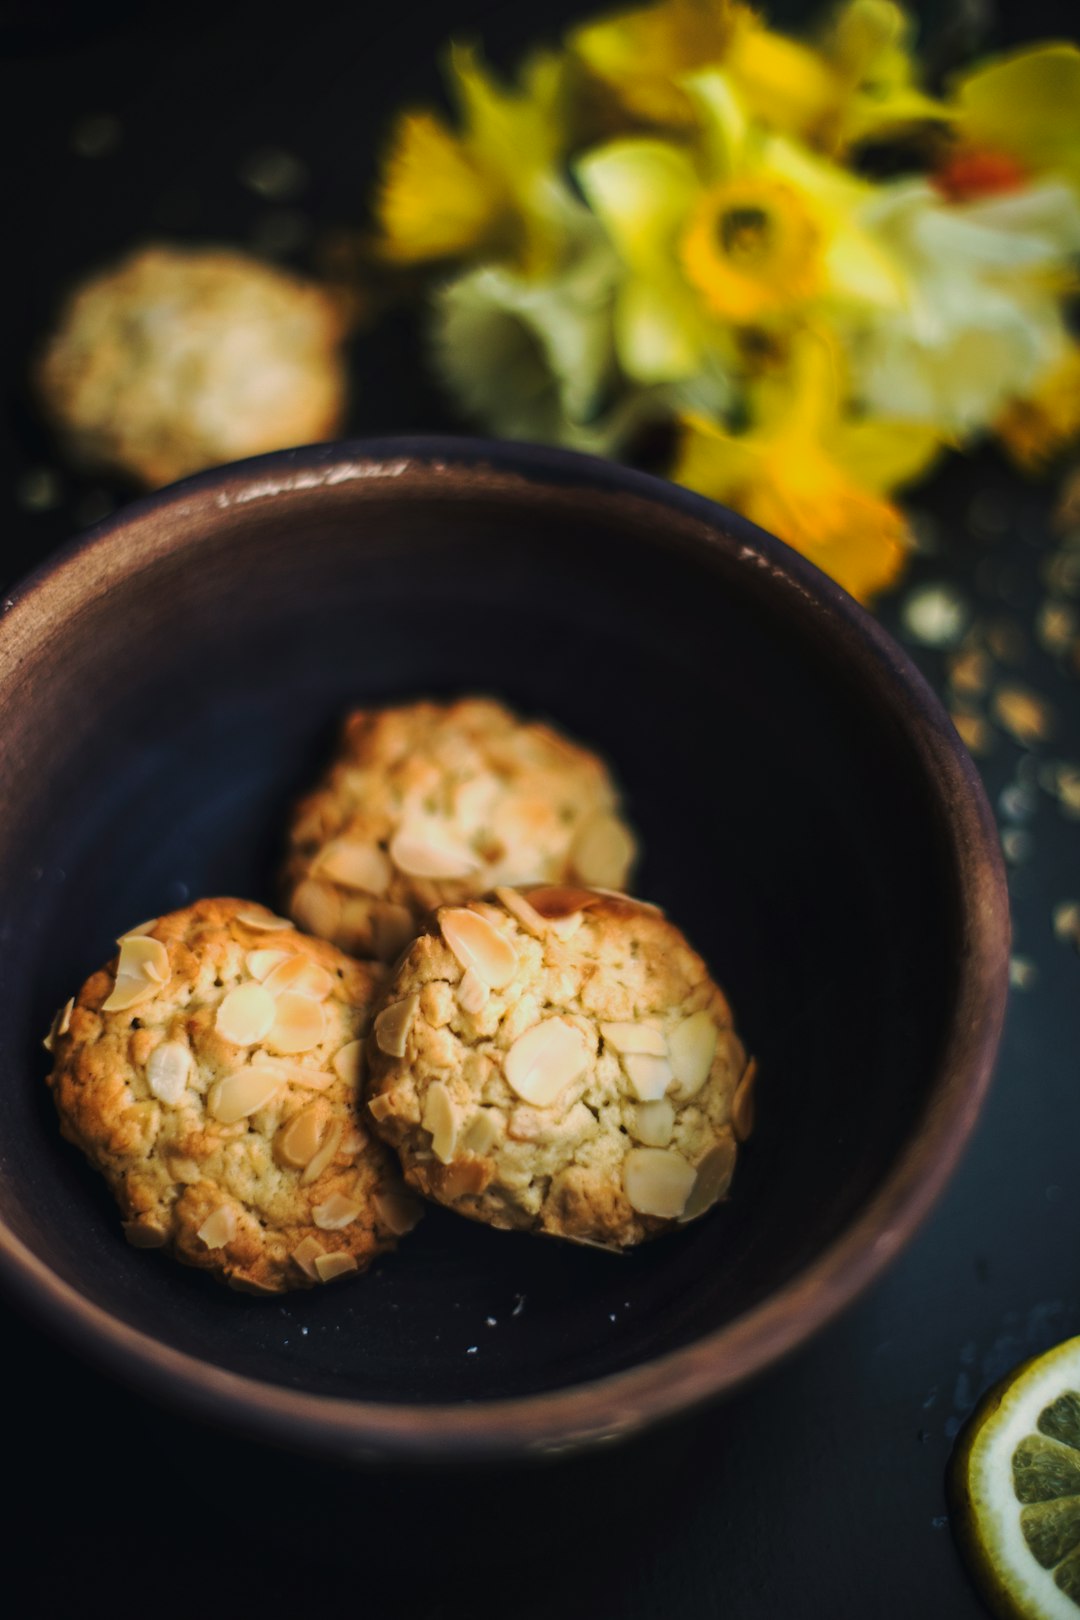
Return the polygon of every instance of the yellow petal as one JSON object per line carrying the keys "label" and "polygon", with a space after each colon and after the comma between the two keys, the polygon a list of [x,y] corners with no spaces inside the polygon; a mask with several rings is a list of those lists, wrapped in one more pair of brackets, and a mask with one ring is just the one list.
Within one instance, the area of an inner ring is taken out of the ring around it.
{"label": "yellow petal", "polygon": [[626,110],[649,121],[678,128],[694,123],[694,108],[679,80],[695,69],[722,62],[736,34],[753,20],[749,9],[733,0],[663,0],[660,4],[633,10],[577,28],[568,37],[569,50],[616,96]]}
{"label": "yellow petal", "polygon": [[1027,396],[1011,401],[994,426],[996,433],[1016,461],[1028,471],[1038,471],[1070,445],[1080,434],[1080,346],[1073,344],[1064,358],[1047,371]]}
{"label": "yellow petal", "polygon": [[824,122],[843,90],[835,74],[818,53],[796,41],[762,27],[741,30],[734,42],[724,65],[752,113],[770,126],[803,136],[812,134]]}
{"label": "yellow petal", "polygon": [[615,345],[623,371],[636,382],[647,385],[680,380],[691,376],[700,369],[702,362],[702,332],[684,306],[680,288],[659,287],[641,278],[629,277],[617,292],[614,316]]}
{"label": "yellow petal", "polygon": [[962,77],[954,87],[959,127],[964,138],[974,145],[1000,149],[1019,157],[1036,169],[1076,169],[1080,161],[1080,49],[1072,43],[1063,42],[1031,47],[993,61]]}
{"label": "yellow petal", "polygon": [[586,197],[627,265],[648,275],[665,272],[670,263],[675,240],[701,188],[690,156],[670,143],[646,139],[614,142],[584,156],[575,167],[575,174]]}
{"label": "yellow petal", "polygon": [[852,479],[818,442],[793,435],[734,437],[715,430],[708,431],[700,420],[687,422],[673,478],[713,498],[722,500],[805,555],[859,600],[867,600],[897,580],[906,560],[906,525],[897,509]]}
{"label": "yellow petal", "polygon": [[910,484],[928,473],[945,448],[944,440],[938,430],[915,423],[898,422],[869,418],[847,420],[838,425],[829,439],[830,452],[866,489],[878,493],[889,493]]}
{"label": "yellow petal", "polygon": [[427,112],[404,113],[397,123],[385,161],[377,203],[377,217],[387,255],[401,262],[415,262],[469,252],[486,243],[509,199],[496,178],[473,161],[460,140],[438,119]]}

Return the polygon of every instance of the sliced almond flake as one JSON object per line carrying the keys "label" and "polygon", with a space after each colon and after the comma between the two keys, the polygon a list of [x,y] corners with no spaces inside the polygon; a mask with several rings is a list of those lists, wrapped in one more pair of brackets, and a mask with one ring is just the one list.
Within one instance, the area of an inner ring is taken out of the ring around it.
{"label": "sliced almond flake", "polygon": [[339,1150],[348,1160],[355,1160],[367,1145],[368,1137],[355,1125],[350,1125],[343,1135]]}
{"label": "sliced almond flake", "polygon": [[678,1219],[683,1213],[696,1180],[695,1170],[681,1155],[670,1149],[641,1147],[631,1149],[625,1157],[623,1167],[623,1184],[628,1202],[639,1213],[667,1219]]}
{"label": "sliced almond flake", "polygon": [[168,1231],[164,1228],[142,1220],[123,1221],[122,1226],[126,1239],[133,1247],[141,1249],[155,1249],[163,1247],[168,1241]]}
{"label": "sliced almond flake", "polygon": [[147,1066],[147,1080],[151,1093],[160,1101],[171,1106],[178,1104],[186,1091],[193,1060],[191,1050],[184,1041],[171,1040],[159,1044],[151,1054]]}
{"label": "sliced almond flake", "polygon": [[373,1202],[378,1219],[396,1236],[405,1235],[418,1224],[424,1213],[421,1202],[404,1193],[381,1191],[374,1195]]}
{"label": "sliced almond flake", "polygon": [[67,1033],[70,1028],[71,1020],[75,1004],[74,996],[65,1003],[58,1016],[55,1031],[56,1036],[61,1037]]}
{"label": "sliced almond flake", "polygon": [[238,1071],[214,1083],[207,1094],[207,1111],[212,1117],[225,1124],[234,1123],[253,1114],[268,1104],[280,1087],[280,1077],[272,1071],[264,1068],[250,1067]]}
{"label": "sliced almond flake", "polygon": [[320,1282],[327,1283],[341,1276],[358,1271],[358,1262],[352,1255],[342,1252],[329,1253],[314,1257],[315,1270]]}
{"label": "sliced almond flake", "polygon": [[367,1104],[368,1110],[374,1119],[379,1122],[383,1121],[394,1112],[394,1105],[391,1097],[386,1094],[380,1094],[371,1098]]}
{"label": "sliced almond flake", "polygon": [[409,876],[437,880],[452,880],[468,877],[480,871],[482,864],[466,846],[455,841],[439,826],[414,824],[400,827],[389,844],[389,855],[395,866]]}
{"label": "sliced almond flake", "polygon": [[731,1116],[732,1128],[737,1142],[743,1142],[751,1135],[754,1122],[754,1090],[757,1074],[757,1062],[751,1057],[738,1084],[732,1101]]}
{"label": "sliced almond flake", "polygon": [[335,985],[334,976],[319,964],[302,955],[292,955],[274,966],[263,982],[268,993],[277,997],[287,991],[307,996],[317,1001],[323,1001],[329,996]]}
{"label": "sliced almond flake", "polygon": [[381,1011],[374,1020],[374,1031],[376,1043],[380,1050],[389,1056],[400,1057],[405,1053],[408,1034],[419,1003],[419,993],[413,992],[402,1000],[392,1003]]}
{"label": "sliced almond flake", "polygon": [[290,953],[281,949],[267,948],[258,948],[246,952],[245,965],[248,971],[256,980],[263,982],[274,968],[283,962],[290,959]]}
{"label": "sliced almond flake", "polygon": [[672,1066],[668,1059],[642,1053],[623,1055],[622,1064],[635,1096],[643,1102],[658,1100],[665,1095],[674,1078]]}
{"label": "sliced almond flake", "polygon": [[363,1043],[355,1039],[342,1047],[335,1055],[332,1061],[332,1066],[339,1079],[350,1087],[355,1087],[359,1080],[363,1050]]}
{"label": "sliced almond flake", "polygon": [[639,1103],[634,1112],[633,1135],[642,1145],[657,1148],[667,1147],[673,1134],[675,1115],[673,1106],[667,1097]]}
{"label": "sliced almond flake", "polygon": [[581,1031],[560,1017],[550,1017],[526,1030],[512,1045],[504,1058],[504,1070],[508,1083],[524,1101],[538,1107],[549,1107],[567,1086],[580,1076],[589,1062],[589,1052]]}
{"label": "sliced almond flake", "polygon": [[226,1041],[239,1046],[250,1046],[260,1041],[268,1032],[275,1019],[276,1005],[274,997],[259,983],[244,983],[227,993],[218,1008],[215,1020],[215,1029]]}
{"label": "sliced almond flake", "polygon": [[432,1150],[436,1158],[446,1165],[452,1161],[456,1143],[458,1123],[452,1099],[444,1082],[434,1081],[427,1089],[421,1122],[423,1128],[432,1134]]}
{"label": "sliced almond flake", "polygon": [[465,1013],[475,1016],[481,1012],[490,998],[490,988],[472,968],[467,968],[457,988],[456,997],[459,1006]]}
{"label": "sliced almond flake", "polygon": [[316,1154],[308,1164],[301,1177],[301,1185],[309,1185],[315,1182],[335,1157],[344,1132],[344,1126],[339,1122],[331,1123],[321,1146]]}
{"label": "sliced almond flake", "polygon": [[605,1042],[621,1054],[646,1054],[661,1058],[668,1056],[667,1042],[662,1031],[654,1025],[642,1022],[606,1022],[600,1024],[600,1030]]}
{"label": "sliced almond flake", "polygon": [[622,890],[610,888],[599,885],[592,885],[593,893],[600,896],[622,902],[638,909],[661,916],[665,915],[663,908],[654,903],[645,901]]}
{"label": "sliced almond flake", "polygon": [[330,879],[344,887],[377,897],[385,895],[392,878],[392,867],[385,853],[375,845],[346,839],[336,839],[327,844],[317,857],[313,869],[319,876]]}
{"label": "sliced almond flake", "polygon": [[361,1205],[339,1193],[333,1193],[325,1200],[312,1208],[312,1218],[315,1225],[324,1230],[341,1230],[353,1223],[361,1212]]}
{"label": "sliced almond flake", "polygon": [[461,1147],[466,1151],[481,1156],[486,1155],[497,1140],[498,1130],[489,1112],[481,1109],[470,1121],[461,1138]]}
{"label": "sliced almond flake", "polygon": [[106,1001],[102,1003],[102,1011],[106,1012],[130,1010],[153,997],[161,988],[160,984],[141,974],[135,977],[118,974],[112,991]]}
{"label": "sliced almond flake", "polygon": [[198,1229],[197,1235],[208,1249],[215,1250],[222,1248],[235,1237],[237,1226],[236,1214],[232,1206],[222,1206],[215,1208]]}
{"label": "sliced almond flake", "polygon": [[518,966],[518,955],[511,941],[482,914],[467,908],[445,908],[438,913],[439,927],[449,949],[463,969],[470,970],[492,989],[503,989],[514,976]]}
{"label": "sliced almond flake", "polygon": [[548,885],[529,889],[525,897],[530,906],[546,921],[551,923],[572,918],[582,911],[599,904],[595,892],[577,887]]}
{"label": "sliced almond flake", "polygon": [[669,1034],[668,1040],[671,1063],[677,1083],[679,1100],[685,1101],[694,1096],[701,1088],[708,1076],[715,1056],[718,1036],[716,1026],[709,1014],[702,1010],[679,1023]]}
{"label": "sliced almond flake", "polygon": [[326,1032],[325,1012],[321,1003],[307,996],[290,990],[276,997],[276,1013],[265,1037],[267,1046],[273,1051],[284,1054],[293,1054],[308,1051],[322,1043]]}
{"label": "sliced almond flake", "polygon": [[734,1138],[726,1135],[703,1159],[698,1166],[694,1185],[680,1217],[682,1221],[692,1220],[704,1213],[725,1195],[731,1180],[736,1160],[736,1148]]}
{"label": "sliced almond flake", "polygon": [[121,945],[129,939],[149,934],[157,924],[159,918],[155,917],[147,920],[126,931],[125,933],[118,937],[116,943]]}
{"label": "sliced almond flake", "polygon": [[319,1149],[323,1134],[323,1110],[316,1104],[308,1104],[284,1123],[275,1136],[274,1145],[275,1158],[289,1168],[302,1169],[309,1165]]}
{"label": "sliced almond flake", "polygon": [[101,1006],[105,1012],[126,1010],[153,996],[169,980],[170,968],[168,952],[164,944],[155,939],[140,935],[123,940],[121,944],[114,987],[109,996]]}
{"label": "sliced almond flake", "polygon": [[263,908],[250,907],[235,912],[235,921],[248,928],[257,931],[275,931],[285,929],[292,930],[295,926],[290,919],[278,916]]}
{"label": "sliced almond flake", "polygon": [[331,1073],[299,1062],[292,1063],[284,1059],[259,1054],[258,1066],[270,1073],[277,1074],[282,1084],[293,1084],[305,1089],[322,1092],[334,1084],[334,1077]]}
{"label": "sliced almond flake", "polygon": [[372,908],[371,919],[375,950],[379,960],[383,962],[393,962],[414,937],[416,929],[412,914],[407,908],[396,904],[381,903]]}
{"label": "sliced almond flake", "polygon": [[627,827],[615,816],[607,812],[600,812],[589,818],[579,831],[574,841],[571,854],[572,864],[578,876],[588,885],[599,885],[618,890],[622,889],[636,854],[635,842]]}
{"label": "sliced almond flake", "polygon": [[292,1252],[292,1258],[306,1275],[313,1281],[319,1281],[319,1274],[315,1268],[316,1261],[321,1258],[327,1258],[326,1252],[316,1239],[308,1235]]}
{"label": "sliced almond flake", "polygon": [[512,888],[500,886],[495,889],[496,897],[506,910],[515,918],[522,928],[534,938],[543,939],[549,930],[545,920],[532,906],[523,894]]}
{"label": "sliced almond flake", "polygon": [[342,902],[339,893],[329,884],[306,878],[295,889],[289,903],[298,924],[316,936],[332,940],[336,934],[341,920]]}

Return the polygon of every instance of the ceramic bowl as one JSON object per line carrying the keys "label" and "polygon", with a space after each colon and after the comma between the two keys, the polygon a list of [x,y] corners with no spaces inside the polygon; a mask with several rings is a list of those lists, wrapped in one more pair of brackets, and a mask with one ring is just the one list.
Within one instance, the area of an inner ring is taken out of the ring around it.
{"label": "ceramic bowl", "polygon": [[[343,1458],[523,1457],[612,1439],[721,1395],[802,1342],[881,1273],[918,1225],[955,1166],[987,1087],[1005,1000],[1008,917],[995,828],[972,766],[940,705],[902,652],[867,614],[799,556],[730,512],[660,481],[569,453],[465,440],[393,440],[306,448],[207,473],[132,505],[69,547],[15,592],[0,622],[0,867],[5,895],[0,1013],[0,1270],[6,1288],[70,1345],[139,1390],[254,1436]],[[637,887],[682,926],[727,989],[760,1070],[758,1122],[727,1203],[693,1226],[624,1257],[487,1229],[434,1208],[398,1252],[352,1283],[267,1301],[236,1295],[160,1255],[129,1249],[105,1187],[58,1134],[40,1045],[53,1013],[133,923],[206,894],[234,893],[272,902],[287,806],[323,763],[347,706],[469,692],[492,693],[600,748],[619,775],[645,851]]]}

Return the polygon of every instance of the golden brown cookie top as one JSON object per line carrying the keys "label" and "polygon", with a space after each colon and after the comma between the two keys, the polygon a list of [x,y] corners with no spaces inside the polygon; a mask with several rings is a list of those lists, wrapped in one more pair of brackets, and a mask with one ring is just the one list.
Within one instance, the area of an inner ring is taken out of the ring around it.
{"label": "golden brown cookie top", "polygon": [[598,757],[541,722],[524,722],[493,699],[469,698],[445,705],[422,702],[391,709],[355,711],[346,721],[338,754],[322,783],[296,808],[285,875],[286,907],[304,927],[361,954],[392,960],[415,932],[419,922],[435,904],[472,899],[499,884],[529,882],[592,882],[619,889],[626,882],[636,851],[609,774]]}
{"label": "golden brown cookie top", "polygon": [[324,941],[308,938],[261,906],[233,899],[210,899],[144,924],[121,937],[117,959],[91,977],[57,1017],[48,1040],[55,1061],[49,1080],[64,1132],[106,1176],[122,1209],[128,1239],[140,1247],[170,1247],[185,1262],[217,1273],[234,1286],[261,1293],[311,1285],[361,1270],[409,1224],[395,1165],[357,1112],[364,1038],[384,971],[372,964],[355,962]]}
{"label": "golden brown cookie top", "polygon": [[726,1192],[734,1167],[737,1143],[750,1131],[752,1074],[724,995],[678,929],[653,907],[611,893],[547,886],[523,890],[500,888],[486,900],[440,908],[395,969],[372,1028],[368,1108],[381,1133],[399,1152],[408,1182],[428,1196],[496,1226],[526,1228],[615,1248],[627,1247],[701,1214]]}
{"label": "golden brown cookie top", "polygon": [[150,486],[159,486],[205,467],[278,448],[334,437],[344,414],[345,376],[340,347],[345,325],[339,303],[317,284],[234,251],[156,246],[142,248],[81,284],[70,296],[36,369],[41,400],[77,462],[121,471]]}

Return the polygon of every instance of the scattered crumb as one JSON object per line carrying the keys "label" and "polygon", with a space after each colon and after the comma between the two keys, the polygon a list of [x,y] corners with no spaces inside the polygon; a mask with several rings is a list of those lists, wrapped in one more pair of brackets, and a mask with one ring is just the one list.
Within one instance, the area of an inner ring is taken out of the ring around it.
{"label": "scattered crumb", "polygon": [[951,586],[943,584],[929,584],[917,588],[908,594],[901,607],[901,622],[908,635],[921,645],[940,648],[954,645],[963,633],[969,618],[969,608],[965,598]]}
{"label": "scattered crumb", "polygon": [[1030,690],[1016,686],[1000,686],[994,693],[992,703],[995,718],[1001,727],[1023,746],[1028,747],[1045,740],[1052,734],[1054,722],[1052,712],[1048,703]]}
{"label": "scattered crumb", "polygon": [[1039,974],[1036,965],[1030,958],[1019,956],[1014,956],[1010,959],[1009,970],[1009,981],[1011,986],[1018,990],[1027,990],[1033,987]]}

